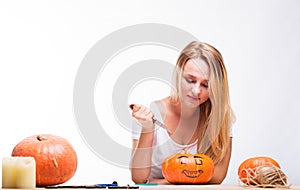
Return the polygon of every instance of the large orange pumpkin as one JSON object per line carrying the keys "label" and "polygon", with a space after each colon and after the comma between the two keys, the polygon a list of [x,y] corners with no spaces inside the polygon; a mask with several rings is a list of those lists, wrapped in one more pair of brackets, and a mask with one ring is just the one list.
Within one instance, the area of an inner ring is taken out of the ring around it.
{"label": "large orange pumpkin", "polygon": [[250,180],[248,179],[252,177],[250,176],[255,176],[255,172],[257,167],[262,166],[275,166],[279,168],[280,168],[278,162],[271,158],[269,157],[262,156],[258,157],[255,157],[249,158],[242,162],[239,167],[238,170],[238,175],[240,180],[244,183],[248,185],[252,185],[259,182],[256,181],[256,179],[250,179]]}
{"label": "large orange pumpkin", "polygon": [[163,175],[168,182],[175,184],[200,184],[207,183],[212,177],[214,173],[214,163],[212,159],[208,156],[203,154],[191,154],[187,152],[182,154],[178,153],[166,158],[162,164],[162,171]]}
{"label": "large orange pumpkin", "polygon": [[30,156],[35,158],[36,164],[36,186],[40,187],[44,186],[55,185],[63,183],[70,179],[74,175],[77,168],[77,155],[71,144],[65,139],[61,137],[49,134],[43,134],[41,135],[36,135],[28,137],[24,139],[15,146],[12,152],[12,156]]}

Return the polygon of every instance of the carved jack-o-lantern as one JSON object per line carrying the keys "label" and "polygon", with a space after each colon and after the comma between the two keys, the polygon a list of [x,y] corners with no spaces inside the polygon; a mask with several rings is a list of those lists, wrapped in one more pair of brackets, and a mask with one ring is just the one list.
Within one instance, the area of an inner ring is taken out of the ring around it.
{"label": "carved jack-o-lantern", "polygon": [[175,154],[165,159],[162,165],[162,171],[163,175],[168,182],[176,184],[200,184],[207,183],[212,177],[214,173],[214,163],[212,159],[206,155],[202,154],[191,154],[187,152],[183,154]]}

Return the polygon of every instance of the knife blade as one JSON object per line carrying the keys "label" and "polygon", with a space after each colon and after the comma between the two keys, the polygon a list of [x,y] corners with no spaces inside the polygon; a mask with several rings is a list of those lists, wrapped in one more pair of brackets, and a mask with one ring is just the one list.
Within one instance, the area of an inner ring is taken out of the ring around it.
{"label": "knife blade", "polygon": [[[154,124],[155,124],[165,129],[169,132],[171,132],[167,126],[155,118],[155,116],[153,116],[152,119]],[[136,104],[130,104],[129,106],[131,110],[133,110],[135,105]]]}

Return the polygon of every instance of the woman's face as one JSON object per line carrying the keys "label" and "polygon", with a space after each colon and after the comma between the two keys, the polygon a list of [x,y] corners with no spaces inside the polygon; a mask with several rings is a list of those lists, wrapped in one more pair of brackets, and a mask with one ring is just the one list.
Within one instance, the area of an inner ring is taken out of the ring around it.
{"label": "woman's face", "polygon": [[186,63],[183,70],[181,82],[181,101],[182,103],[191,107],[196,107],[208,100],[209,96],[208,86],[209,72],[209,68],[208,66],[203,60],[199,59],[191,59],[186,62]]}

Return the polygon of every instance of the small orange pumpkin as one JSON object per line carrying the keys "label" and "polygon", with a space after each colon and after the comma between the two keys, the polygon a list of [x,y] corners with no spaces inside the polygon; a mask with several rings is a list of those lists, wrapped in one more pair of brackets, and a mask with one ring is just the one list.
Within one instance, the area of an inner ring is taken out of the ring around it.
{"label": "small orange pumpkin", "polygon": [[214,173],[214,163],[212,159],[208,156],[203,154],[191,154],[187,152],[182,154],[181,153],[175,154],[165,159],[162,165],[162,172],[164,177],[169,183],[178,184],[200,184],[207,183],[212,177]]}
{"label": "small orange pumpkin", "polygon": [[28,137],[24,139],[15,146],[12,152],[12,156],[30,156],[35,158],[36,164],[36,186],[40,187],[44,186],[55,185],[63,183],[70,179],[74,175],[77,168],[77,155],[71,144],[65,139],[61,137],[48,134],[44,134],[42,135],[36,135]]}
{"label": "small orange pumpkin", "polygon": [[254,176],[257,167],[262,166],[275,166],[279,168],[280,168],[278,162],[273,159],[269,157],[263,156],[259,156],[261,157],[255,157],[249,158],[242,162],[239,167],[238,170],[238,175],[240,180],[244,183],[248,185],[252,185],[256,183],[258,183],[256,179],[248,179],[249,177]]}

